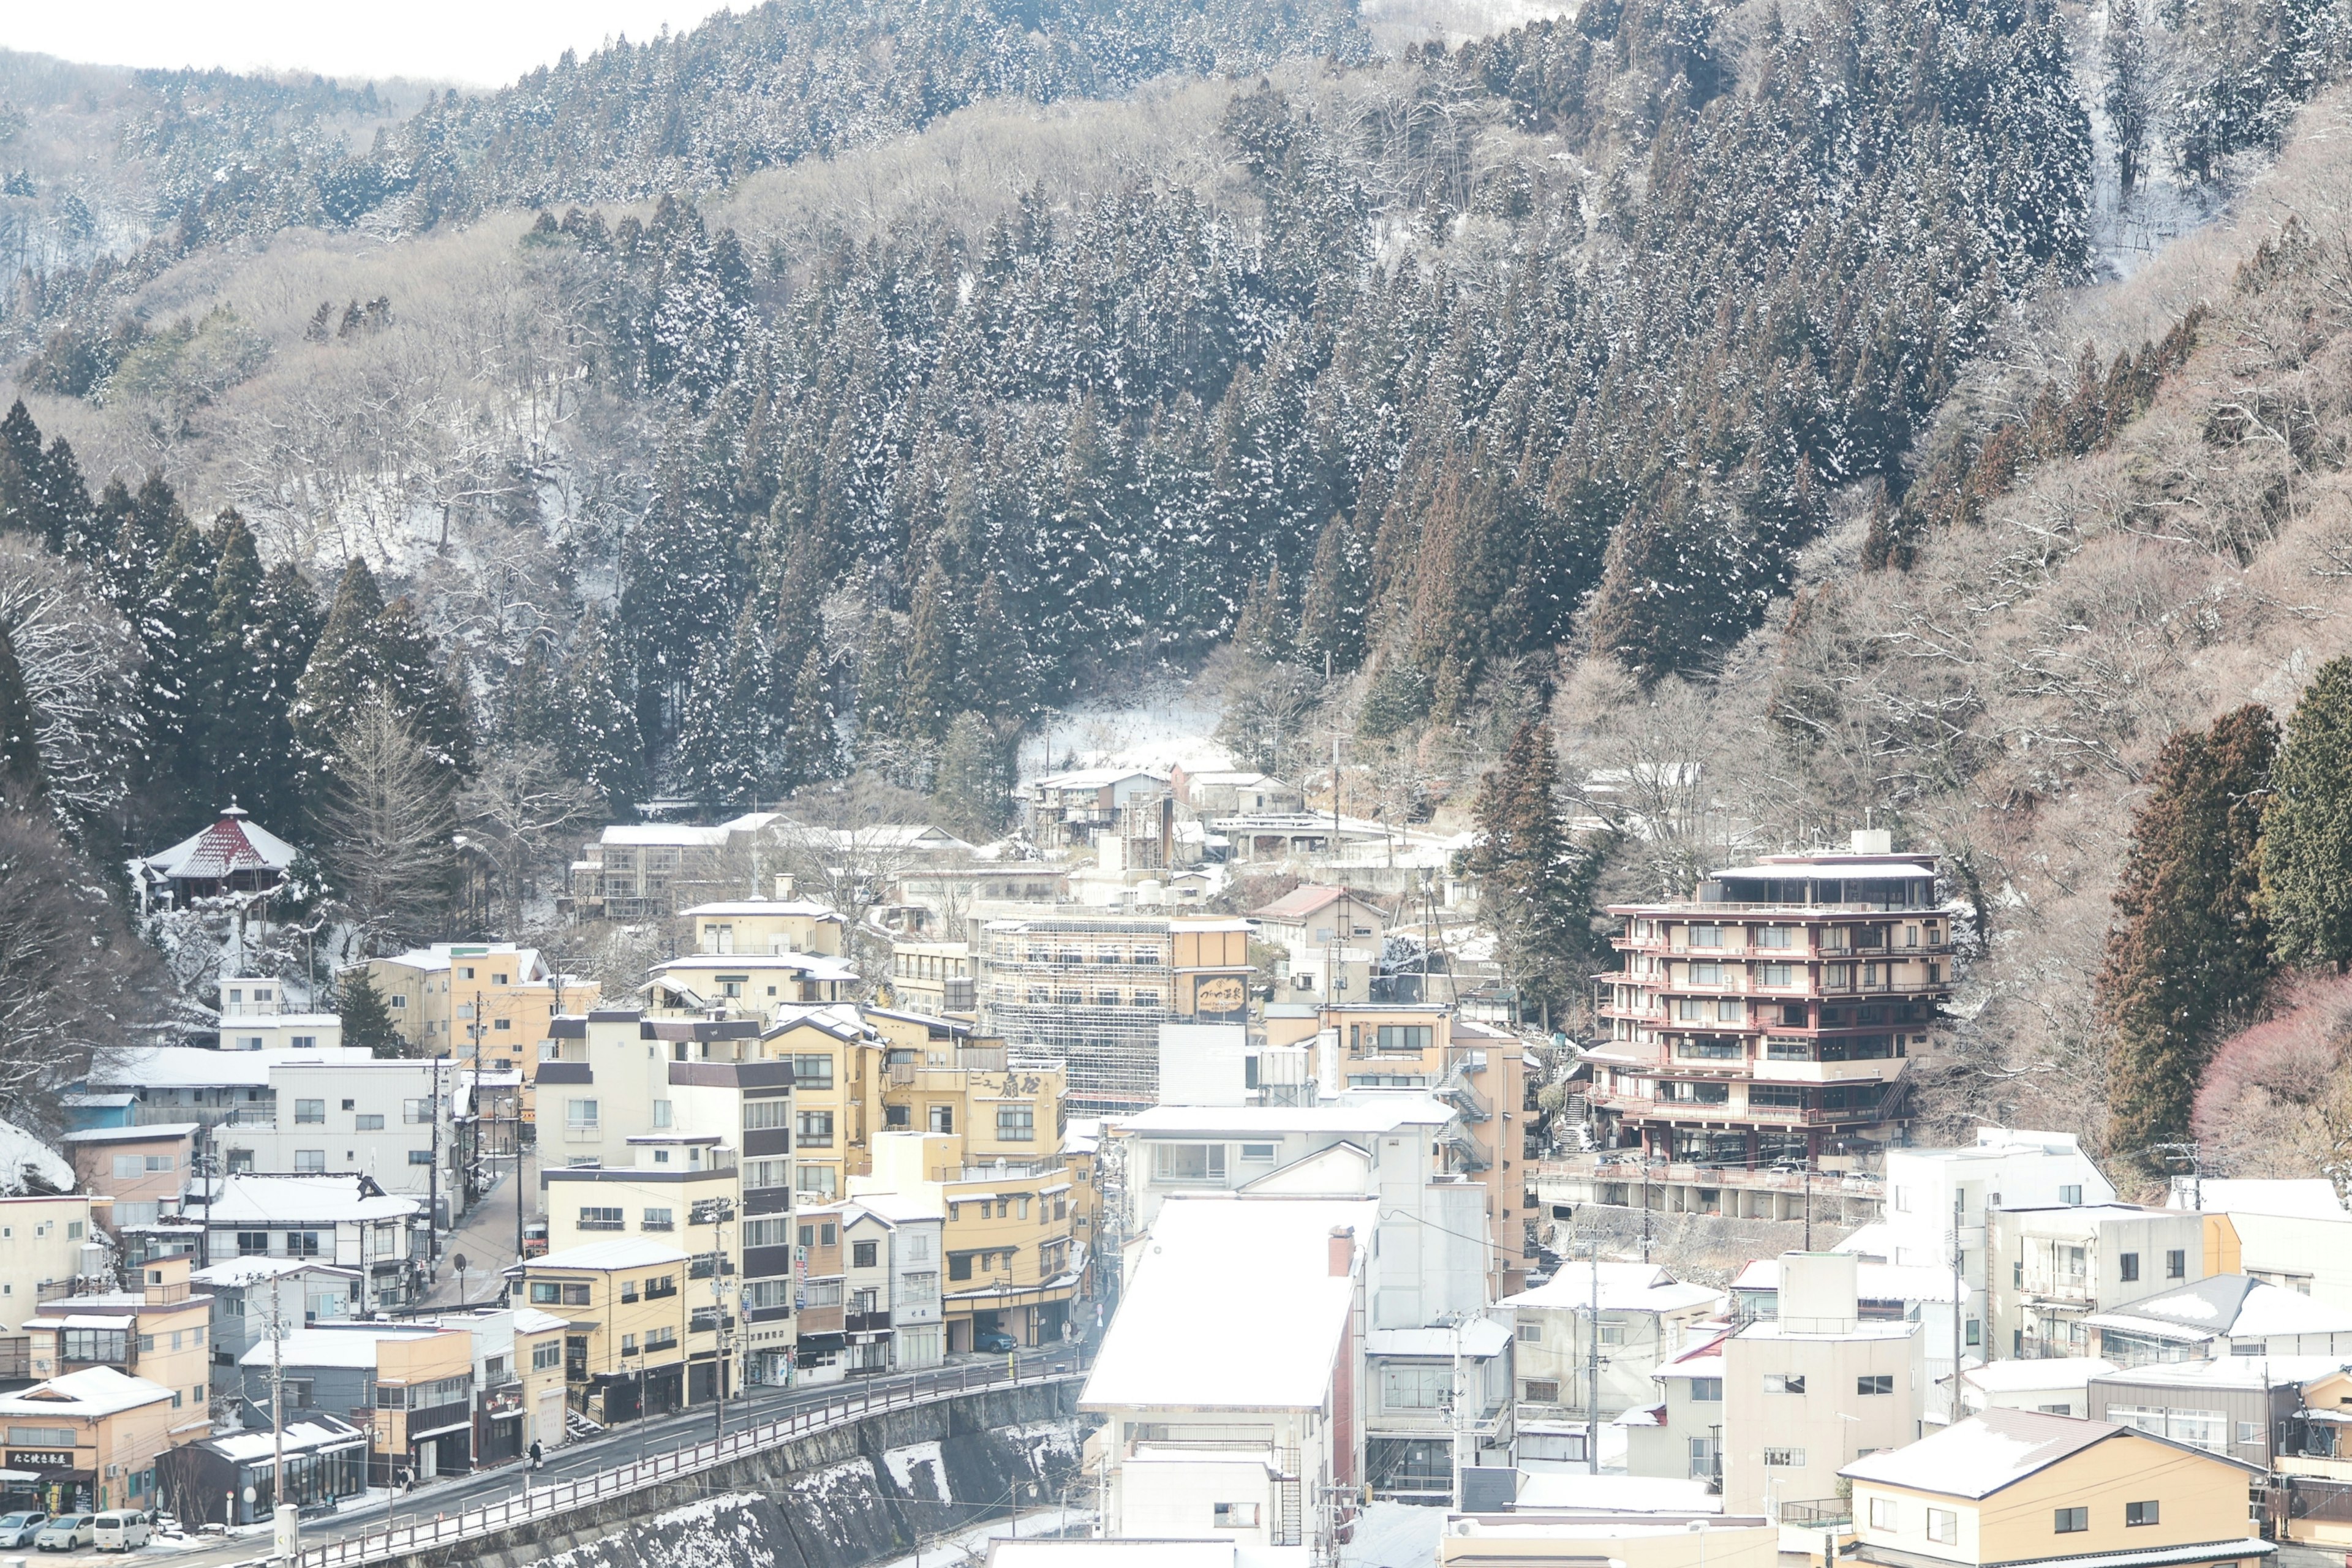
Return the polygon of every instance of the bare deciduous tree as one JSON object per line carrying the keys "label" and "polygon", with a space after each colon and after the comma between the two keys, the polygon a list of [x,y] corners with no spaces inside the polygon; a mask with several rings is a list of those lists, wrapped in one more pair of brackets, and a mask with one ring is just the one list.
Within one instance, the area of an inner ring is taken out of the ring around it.
{"label": "bare deciduous tree", "polygon": [[454,813],[449,783],[419,738],[389,706],[377,700],[362,709],[339,742],[320,818],[324,855],[336,894],[349,911],[363,953],[429,938],[447,913],[455,885]]}

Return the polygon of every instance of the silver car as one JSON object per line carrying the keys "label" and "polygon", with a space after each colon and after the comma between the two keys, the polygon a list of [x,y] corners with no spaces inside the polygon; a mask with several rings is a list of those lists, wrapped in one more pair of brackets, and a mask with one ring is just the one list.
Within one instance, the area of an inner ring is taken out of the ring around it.
{"label": "silver car", "polygon": [[30,1545],[40,1531],[48,1521],[49,1517],[44,1511],[25,1511],[0,1515],[0,1548],[21,1548]]}

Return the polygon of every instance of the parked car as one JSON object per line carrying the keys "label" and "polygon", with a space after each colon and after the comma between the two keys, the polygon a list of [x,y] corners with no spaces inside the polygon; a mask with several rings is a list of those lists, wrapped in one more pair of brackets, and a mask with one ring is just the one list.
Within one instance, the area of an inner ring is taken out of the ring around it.
{"label": "parked car", "polygon": [[152,1538],[152,1527],[147,1514],[137,1510],[113,1510],[95,1515],[92,1542],[95,1550],[128,1552],[147,1545]]}
{"label": "parked car", "polygon": [[41,1511],[12,1512],[0,1517],[0,1548],[21,1548],[30,1545],[50,1517]]}
{"label": "parked car", "polygon": [[69,1514],[52,1518],[35,1538],[34,1546],[40,1551],[71,1551],[94,1543],[95,1515]]}
{"label": "parked car", "polygon": [[973,1342],[975,1350],[985,1352],[1009,1352],[1018,1349],[1018,1342],[1010,1334],[1001,1331],[984,1331],[975,1334]]}

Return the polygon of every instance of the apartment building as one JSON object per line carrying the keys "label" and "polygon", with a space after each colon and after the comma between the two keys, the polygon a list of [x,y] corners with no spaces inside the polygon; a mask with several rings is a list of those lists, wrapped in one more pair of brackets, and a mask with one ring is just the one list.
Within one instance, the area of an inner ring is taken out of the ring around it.
{"label": "apartment building", "polygon": [[2206,1360],[2222,1356],[2269,1357],[2352,1355],[2352,1312],[2240,1274],[2216,1274],[2196,1282],[2087,1315],[2083,1321],[2095,1337],[2091,1351],[2127,1369],[2148,1363]]}
{"label": "apartment building", "polygon": [[1683,1343],[1651,1373],[1655,1390],[1648,1405],[1631,1407],[1616,1421],[1626,1432],[1626,1471],[1633,1477],[1703,1483],[1710,1492],[1721,1490],[1725,1418],[1725,1359],[1722,1347],[1730,1331],[1719,1325],[1698,1325],[1687,1331]]}
{"label": "apartment building", "polygon": [[284,1406],[290,1420],[311,1409],[349,1417],[366,1432],[370,1484],[383,1487],[467,1472],[473,1465],[477,1394],[472,1333],[426,1323],[351,1322],[319,1324],[294,1331],[274,1347],[267,1339],[247,1349],[239,1362],[244,1398],[259,1410],[270,1409],[273,1377],[281,1381]]}
{"label": "apartment building", "polygon": [[529,1071],[542,1041],[551,1038],[549,1024],[556,1016],[583,1012],[596,1005],[600,989],[593,980],[556,973],[538,949],[506,942],[473,944],[436,943],[364,964],[370,982],[383,994],[396,1031],[405,1045],[427,1056],[480,1058],[482,1067]]}
{"label": "apartment building", "polygon": [[452,1105],[459,1074],[446,1061],[396,1058],[330,1063],[290,1058],[270,1066],[266,1117],[260,1106],[242,1110],[214,1130],[211,1141],[225,1172],[232,1175],[363,1175],[385,1193],[437,1203],[445,1216],[463,1213],[467,1190]]}
{"label": "apartment building", "polygon": [[[2088,1356],[2095,1335],[2087,1321],[2104,1309],[2119,1307],[2205,1279],[2208,1273],[2207,1215],[2118,1203],[2042,1208],[2000,1207],[1990,1212],[1990,1325],[1996,1352],[2011,1357]],[[2211,1215],[2213,1226],[2227,1226],[2227,1219]]]}
{"label": "apartment building", "polygon": [[602,1425],[663,1415],[714,1398],[718,1388],[722,1321],[730,1315],[716,1304],[698,1304],[688,1288],[691,1257],[681,1248],[649,1238],[631,1236],[551,1252],[508,1274],[520,1301],[566,1320],[563,1357],[570,1407]]}
{"label": "apartment building", "polygon": [[1362,1003],[1370,1000],[1370,977],[1379,965],[1389,921],[1387,914],[1367,896],[1343,888],[1307,884],[1251,912],[1262,940],[1283,948],[1286,972],[1277,984],[1276,995],[1285,1002]]}
{"label": "apartment building", "polygon": [[107,1366],[168,1389],[173,1415],[166,1423],[173,1443],[188,1441],[208,1429],[211,1381],[208,1340],[213,1300],[190,1287],[190,1259],[179,1257],[151,1260],[137,1272],[134,1289],[97,1291],[52,1299],[23,1326],[30,1340],[29,1374],[36,1379],[59,1378],[92,1366]]}
{"label": "apartment building", "polygon": [[2209,1361],[2150,1363],[2128,1368],[2111,1368],[2085,1383],[2086,1417],[2132,1428],[2243,1461],[2267,1473],[2288,1448],[2298,1413],[2306,1408],[2305,1384],[2343,1376],[2344,1359],[2339,1355],[2272,1357],[2233,1355]]}
{"label": "apartment building", "polygon": [[756,1047],[763,1058],[791,1065],[795,1110],[795,1184],[803,1202],[818,1205],[836,1200],[846,1192],[849,1178],[870,1171],[870,1141],[882,1118],[886,1067],[884,1037],[859,1007],[844,1004],[782,1008],[761,1035]]}
{"label": "apartment building", "polygon": [[891,1005],[936,1016],[957,1016],[968,1020],[977,1014],[977,960],[968,941],[934,941],[908,938],[892,941],[889,986]]}
{"label": "apartment building", "polygon": [[1374,1499],[1398,1499],[1429,1504],[1450,1503],[1458,1494],[1458,1472],[1465,1467],[1511,1468],[1523,1428],[1515,1396],[1513,1335],[1508,1322],[1478,1316],[1449,1324],[1412,1329],[1373,1329],[1365,1331],[1366,1391],[1362,1419],[1366,1484]]}
{"label": "apartment building", "polygon": [[1864,1453],[1916,1442],[1931,1397],[1918,1323],[1861,1318],[1855,1258],[1849,1253],[1782,1254],[1778,1318],[1749,1323],[1723,1341],[1722,1493],[1727,1510],[1763,1513],[1784,1523],[1838,1515],[1839,1477],[1843,1468]]}
{"label": "apartment building", "polygon": [[1428,1094],[1456,1112],[1438,1138],[1450,1172],[1478,1183],[1484,1192],[1486,1227],[1496,1242],[1488,1289],[1497,1298],[1518,1290],[1537,1258],[1536,1212],[1526,1201],[1531,1171],[1526,1158],[1527,1048],[1509,1030],[1467,1018],[1447,1005],[1338,1005],[1322,1009],[1320,1038],[1336,1051],[1336,1062],[1322,1073],[1322,1082],[1345,1085],[1347,1092],[1399,1090]]}
{"label": "apartment building", "polygon": [[87,1192],[68,1194],[0,1197],[0,1380],[30,1377],[31,1341],[23,1324],[38,1314],[45,1300],[112,1284],[111,1251],[92,1229],[92,1199]]}
{"label": "apartment building", "polygon": [[86,1126],[196,1123],[209,1130],[237,1121],[259,1127],[276,1124],[276,1099],[271,1075],[279,1066],[351,1067],[377,1060],[370,1051],[356,1047],[323,1046],[316,1049],[223,1051],[186,1047],[141,1047],[107,1052],[94,1058],[76,1098],[86,1101],[99,1097],[131,1096],[127,1103],[83,1107],[81,1120]]}
{"label": "apartment building", "polygon": [[2103,1568],[2217,1568],[2259,1563],[2276,1550],[2249,1530],[2248,1492],[2260,1473],[2243,1463],[2116,1425],[2040,1412],[1992,1409],[1916,1442],[1867,1455],[1840,1471],[1852,1487],[1853,1557],[1887,1568],[1970,1567],[2049,1562],[2096,1563]]}
{"label": "apartment building", "polygon": [[467,1334],[471,1344],[473,1385],[476,1393],[472,1451],[477,1467],[520,1458],[533,1440],[546,1448],[559,1445],[566,1435],[562,1341],[569,1325],[563,1319],[527,1305],[484,1308],[419,1321]]}
{"label": "apartment building", "polygon": [[796,1006],[856,1001],[865,989],[861,975],[844,959],[814,952],[694,952],[657,963],[649,970],[648,993],[659,1006],[698,1013],[720,1012],[758,1018],[774,1017]]}
{"label": "apartment building", "polygon": [[1885,832],[1856,833],[1852,851],[1780,855],[1713,873],[1686,901],[1614,906],[1627,966],[1598,984],[1597,1009],[1608,1034],[1590,1053],[1595,1075],[1588,1095],[1607,1144],[1737,1169],[1816,1163],[1827,1156],[1875,1152],[1896,1139],[1908,1118],[1906,1070],[1911,1054],[1924,1049],[1951,984],[1951,915],[1937,895],[1935,857],[1891,853]]}
{"label": "apartment building", "polygon": [[116,1508],[156,1506],[156,1466],[174,1445],[173,1434],[179,1410],[172,1389],[107,1364],[91,1364],[0,1396],[0,1419],[7,1432],[7,1468],[0,1493],[9,1510],[37,1510],[55,1515]]}
{"label": "apartment building", "polygon": [[967,1135],[911,1131],[881,1132],[873,1141],[872,1173],[851,1178],[849,1197],[880,1205],[875,1211],[943,1215],[940,1245],[944,1264],[940,1322],[947,1354],[973,1351],[982,1338],[1003,1334],[1023,1346],[1048,1344],[1062,1340],[1085,1263],[1074,1241],[1070,1184],[1053,1144],[1005,1146],[985,1131]]}
{"label": "apartment building", "polygon": [[772,813],[751,813],[712,826],[655,823],[610,825],[569,868],[568,895],[558,901],[561,910],[574,921],[654,921],[670,920],[677,910],[718,900],[743,897],[763,889],[780,858],[782,818]]}
{"label": "apartment building", "polygon": [[1363,1482],[1364,1321],[1377,1204],[1365,1200],[1286,1198],[1258,1201],[1177,1200],[1163,1205],[1134,1265],[1124,1300],[1080,1395],[1080,1410],[1101,1416],[1098,1505],[1105,1536],[1231,1542],[1236,1549],[1330,1548]]}
{"label": "apartment building", "polygon": [[1162,1023],[1245,1023],[1252,971],[1247,952],[1249,922],[1222,918],[1122,916],[1107,913],[1084,916],[1041,916],[988,921],[981,932],[978,992],[984,1028],[1003,1039],[1015,1062],[1057,1064],[1067,1074],[1071,1109],[1089,1114],[1140,1110],[1158,1102],[1159,1034]]}
{"label": "apartment building", "polygon": [[734,1060],[756,1056],[760,1025],[748,1018],[656,1018],[636,1009],[596,1009],[583,1016],[555,1018],[537,1071],[540,1105],[539,1146],[544,1166],[635,1163],[629,1139],[677,1127],[669,1069],[674,1063],[711,1059]]}
{"label": "apartment building", "polygon": [[1059,773],[1038,777],[1028,786],[1023,802],[1029,837],[1048,856],[1087,849],[1116,824],[1124,810],[1138,802],[1168,795],[1169,782],[1165,776],[1138,770],[1102,768]]}

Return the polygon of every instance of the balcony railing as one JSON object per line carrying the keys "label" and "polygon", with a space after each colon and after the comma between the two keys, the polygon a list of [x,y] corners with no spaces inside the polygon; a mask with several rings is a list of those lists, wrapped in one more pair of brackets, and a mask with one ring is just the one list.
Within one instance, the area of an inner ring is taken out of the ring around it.
{"label": "balcony railing", "polygon": [[978,1182],[1032,1178],[1058,1173],[1063,1167],[1059,1160],[1037,1160],[1024,1162],[1008,1161],[984,1163],[968,1163],[960,1167],[941,1167],[933,1173],[932,1180],[943,1182]]}

